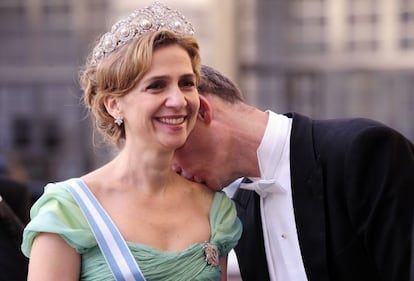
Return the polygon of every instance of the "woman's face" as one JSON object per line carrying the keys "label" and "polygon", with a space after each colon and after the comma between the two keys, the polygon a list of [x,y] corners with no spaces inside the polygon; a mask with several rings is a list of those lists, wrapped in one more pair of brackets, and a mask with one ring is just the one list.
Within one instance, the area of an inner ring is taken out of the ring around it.
{"label": "woman's face", "polygon": [[120,115],[123,115],[126,135],[126,144],[130,143],[134,146],[156,146],[170,150],[175,150],[184,144],[191,130],[193,129],[199,107],[199,99],[196,87],[196,79],[190,58],[187,52],[181,47],[177,45],[171,45],[157,48],[153,54],[153,59],[150,69],[133,90],[123,97],[117,100],[117,104]]}

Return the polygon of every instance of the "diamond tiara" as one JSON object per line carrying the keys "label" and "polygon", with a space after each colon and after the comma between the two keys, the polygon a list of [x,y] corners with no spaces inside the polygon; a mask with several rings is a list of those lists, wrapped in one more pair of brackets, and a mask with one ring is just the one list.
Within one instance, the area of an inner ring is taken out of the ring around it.
{"label": "diamond tiara", "polygon": [[92,64],[97,64],[119,47],[124,45],[133,39],[137,38],[150,31],[167,30],[183,36],[194,36],[194,28],[181,13],[168,7],[156,0],[154,3],[147,7],[135,10],[128,17],[117,22],[112,26],[111,31],[106,33],[100,38],[99,42],[93,51],[91,61]]}

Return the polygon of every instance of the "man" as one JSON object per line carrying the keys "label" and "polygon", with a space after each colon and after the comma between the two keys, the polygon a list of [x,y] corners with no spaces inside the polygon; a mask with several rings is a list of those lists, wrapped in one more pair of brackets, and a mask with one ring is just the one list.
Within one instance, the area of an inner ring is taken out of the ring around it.
{"label": "man", "polygon": [[197,124],[184,147],[176,153],[175,170],[191,180],[205,183],[208,187],[218,190],[240,177],[246,177],[233,197],[243,224],[243,234],[236,249],[241,274],[244,281],[269,280],[285,281],[296,280],[323,281],[327,280],[366,281],[373,280],[400,281],[409,280],[411,239],[414,199],[414,145],[396,131],[378,122],[366,119],[314,120],[296,113],[282,115],[269,111],[264,112],[244,103],[239,91],[233,83],[212,68],[202,67],[202,83],[199,88],[201,104]]}
{"label": "man", "polygon": [[16,180],[6,175],[0,175],[0,281],[7,281],[12,280],[16,281],[23,280],[27,280],[28,264],[28,260],[23,254],[20,249],[24,226],[29,221],[30,199],[30,193],[27,184]]}

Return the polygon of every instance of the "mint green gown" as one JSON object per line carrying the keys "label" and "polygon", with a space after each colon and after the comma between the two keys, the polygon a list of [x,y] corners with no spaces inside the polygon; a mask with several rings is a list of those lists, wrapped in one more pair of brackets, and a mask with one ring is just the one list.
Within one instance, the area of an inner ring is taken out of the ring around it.
{"label": "mint green gown", "polygon": [[[33,240],[39,232],[48,232],[60,234],[67,243],[81,254],[81,271],[80,280],[94,280],[98,281],[115,280],[99,248],[92,232],[80,209],[70,193],[59,183],[51,183],[46,186],[43,194],[31,209],[31,220],[24,230],[22,248],[24,254],[29,257]],[[207,263],[204,249],[205,243],[196,243],[181,251],[173,252],[158,250],[146,245],[126,241],[130,249],[147,281],[155,280],[159,281],[220,280],[221,266],[212,266]],[[235,207],[233,203],[224,192],[216,192],[210,209],[210,216],[211,234],[209,243],[216,245],[219,251],[219,256],[225,256],[236,245],[241,235],[242,230],[241,223],[237,217]]]}

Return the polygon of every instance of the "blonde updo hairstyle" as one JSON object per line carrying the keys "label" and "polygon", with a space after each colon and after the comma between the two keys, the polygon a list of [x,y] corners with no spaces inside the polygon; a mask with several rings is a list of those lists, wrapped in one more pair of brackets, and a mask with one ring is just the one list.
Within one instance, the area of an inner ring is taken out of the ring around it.
{"label": "blonde updo hairstyle", "polygon": [[170,45],[177,45],[186,50],[190,58],[196,79],[197,86],[200,80],[200,75],[201,61],[199,51],[199,45],[194,37],[185,37],[166,30],[161,30],[147,33],[119,48],[98,63],[94,63],[89,59],[80,75],[80,81],[81,87],[84,93],[83,100],[86,107],[93,116],[97,128],[102,134],[106,142],[112,143],[120,147],[123,140],[125,140],[125,132],[124,125],[119,126],[114,123],[114,117],[109,114],[104,104],[105,97],[112,95],[120,97],[124,96],[132,90],[149,70],[151,65],[154,51],[158,48]]}

